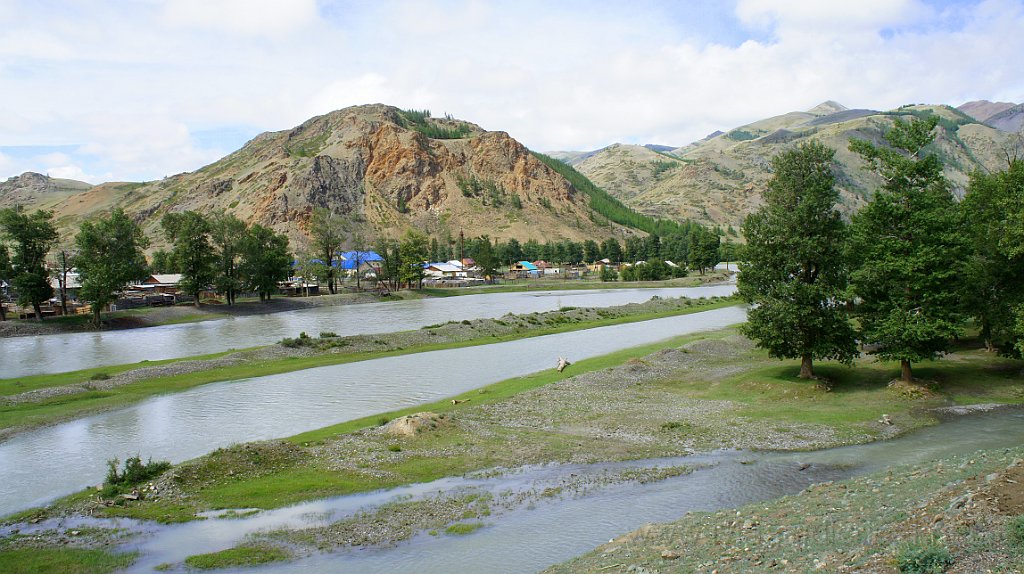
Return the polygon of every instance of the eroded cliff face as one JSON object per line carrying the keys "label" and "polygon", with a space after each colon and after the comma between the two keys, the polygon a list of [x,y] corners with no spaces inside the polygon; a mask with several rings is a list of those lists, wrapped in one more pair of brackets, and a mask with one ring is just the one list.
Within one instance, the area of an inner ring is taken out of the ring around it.
{"label": "eroded cliff face", "polygon": [[[148,234],[159,244],[161,240],[159,221],[165,213],[191,210],[208,213],[222,209],[250,222],[262,223],[288,235],[298,251],[308,242],[308,223],[314,209],[325,208],[346,219],[350,230],[366,236],[399,236],[411,227],[435,236],[488,235],[492,237],[543,240],[599,238],[627,233],[621,227],[594,224],[587,197],[575,190],[566,180],[536,159],[525,147],[504,132],[488,132],[472,124],[449,119],[411,119],[396,108],[380,105],[351,107],[311,119],[294,129],[259,135],[236,152],[193,173],[182,174],[128,189],[123,185],[105,184],[80,197],[72,197],[56,206],[62,224],[72,230],[80,220],[113,207],[121,207],[141,220]],[[438,129],[460,129],[462,137],[447,139],[429,138],[423,125]]]}

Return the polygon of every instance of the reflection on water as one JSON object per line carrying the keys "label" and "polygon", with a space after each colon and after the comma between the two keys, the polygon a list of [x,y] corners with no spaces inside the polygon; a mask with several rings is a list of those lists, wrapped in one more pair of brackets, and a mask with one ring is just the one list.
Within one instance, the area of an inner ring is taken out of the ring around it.
{"label": "reflection on water", "polygon": [[694,288],[593,290],[589,291],[556,291],[471,295],[439,299],[428,299],[314,308],[288,312],[237,317],[219,320],[130,330],[23,337],[0,339],[0,379],[43,373],[55,373],[111,365],[198,355],[270,344],[304,331],[312,335],[329,330],[343,336],[409,330],[453,320],[499,317],[507,313],[519,314],[554,310],[564,306],[589,307],[605,307],[645,301],[655,295],[663,297],[705,297],[729,295],[736,291],[734,283]]}
{"label": "reflection on water", "polygon": [[33,506],[103,481],[106,459],[136,455],[179,462],[234,443],[285,436],[377,413],[437,400],[498,381],[554,367],[559,355],[575,361],[688,333],[718,329],[745,320],[743,307],[731,307],[686,315],[481,346],[399,356],[202,386],[176,394],[154,397],[131,407],[17,435],[0,446],[0,516]]}

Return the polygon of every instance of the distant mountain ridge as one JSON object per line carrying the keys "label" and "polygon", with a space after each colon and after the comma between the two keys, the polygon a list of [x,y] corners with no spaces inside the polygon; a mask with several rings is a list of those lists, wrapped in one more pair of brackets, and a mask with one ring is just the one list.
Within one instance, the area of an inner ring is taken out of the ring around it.
{"label": "distant mountain ridge", "polygon": [[[931,149],[945,161],[947,177],[959,188],[965,187],[970,173],[978,169],[995,170],[1005,165],[1005,151],[1018,144],[1016,132],[1024,118],[1022,106],[1010,103],[970,102],[958,108],[941,105],[911,105],[888,111],[852,109],[834,101],[826,101],[808,110],[791,112],[711,134],[703,139],[673,150],[657,152],[644,146],[616,144],[591,152],[561,152],[559,156],[609,193],[642,213],[683,220],[688,219],[710,224],[735,225],[761,205],[761,195],[769,180],[770,159],[781,151],[813,139],[836,149],[836,174],[842,209],[849,214],[860,208],[881,183],[878,177],[864,169],[864,163],[848,149],[850,138],[866,139],[885,146],[883,135],[895,119],[936,114],[942,123]],[[985,115],[984,119],[966,113]]]}
{"label": "distant mountain ridge", "polygon": [[[377,104],[351,107],[311,119],[290,130],[260,134],[237,151],[201,169],[146,183],[112,183],[90,186],[46,203],[64,232],[70,235],[82,220],[118,207],[142,223],[148,236],[161,243],[160,219],[167,213],[194,210],[209,213],[222,209],[249,222],[261,223],[287,235],[299,251],[308,242],[310,217],[314,208],[327,208],[345,219],[350,234],[399,237],[406,229],[416,228],[436,237],[457,237],[461,231],[468,237],[487,234],[493,238],[548,241],[566,239],[621,237],[635,232],[607,220],[590,208],[589,198],[504,132],[486,131],[468,122]],[[43,207],[44,196],[37,192],[0,191],[0,207],[17,203]],[[35,180],[28,173],[20,179]]]}

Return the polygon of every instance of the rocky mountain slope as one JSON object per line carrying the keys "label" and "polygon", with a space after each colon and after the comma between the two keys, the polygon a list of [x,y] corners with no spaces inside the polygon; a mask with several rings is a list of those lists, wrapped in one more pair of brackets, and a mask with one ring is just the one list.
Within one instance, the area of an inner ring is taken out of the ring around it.
{"label": "rocky mountain slope", "polygon": [[980,115],[988,113],[997,121],[992,125],[948,106],[913,105],[886,112],[863,109],[850,109],[829,100],[807,111],[792,112],[735,128],[725,133],[717,132],[700,141],[666,152],[643,146],[616,144],[594,152],[558,152],[557,156],[573,165],[596,184],[631,207],[644,213],[677,219],[690,219],[713,224],[739,224],[745,215],[758,208],[769,177],[770,158],[783,150],[812,139],[820,141],[836,150],[837,185],[841,195],[841,209],[849,213],[858,210],[882,181],[865,170],[863,162],[847,148],[850,138],[859,138],[883,144],[883,135],[895,118],[937,114],[941,119],[941,127],[932,148],[946,163],[946,176],[961,190],[967,184],[970,173],[978,169],[998,169],[1005,164],[1005,152],[1018,144],[1012,129],[1019,105],[982,103],[966,108]]}
{"label": "rocky mountain slope", "polygon": [[41,208],[50,208],[71,196],[92,189],[92,185],[84,182],[67,179],[52,178],[38,173],[27,172],[19,176],[11,177],[5,181],[0,183],[0,207],[7,207],[15,205],[23,205]]}
{"label": "rocky mountain slope", "polygon": [[[227,157],[193,172],[145,183],[107,183],[73,194],[45,207],[53,208],[62,231],[73,232],[81,220],[119,206],[138,220],[158,245],[163,240],[158,223],[164,214],[190,209],[208,213],[223,209],[247,221],[262,223],[288,235],[295,250],[302,250],[307,243],[311,212],[324,207],[345,218],[349,231],[367,236],[400,236],[407,228],[416,228],[438,238],[488,234],[492,237],[545,240],[599,238],[627,234],[632,231],[609,223],[589,208],[589,197],[537,159],[523,146],[504,132],[488,132],[470,123],[379,105],[351,107],[311,119],[291,130],[261,134]],[[28,198],[0,192],[0,205]]]}

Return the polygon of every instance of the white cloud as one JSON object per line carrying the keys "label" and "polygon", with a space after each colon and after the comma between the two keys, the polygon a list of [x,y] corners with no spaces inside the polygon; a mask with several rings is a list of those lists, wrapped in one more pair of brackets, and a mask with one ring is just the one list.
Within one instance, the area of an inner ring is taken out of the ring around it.
{"label": "white cloud", "polygon": [[275,36],[286,35],[302,29],[316,20],[317,16],[316,0],[170,0],[165,3],[160,15],[169,25],[177,27],[191,27],[247,36]]}
{"label": "white cloud", "polygon": [[[0,145],[81,145],[67,161],[87,174],[111,174],[115,179],[154,178],[200,167],[230,150],[208,150],[195,143],[192,133],[244,126],[246,130],[286,130],[312,116],[350,105],[380,102],[453,114],[489,129],[507,131],[534,149],[591,149],[619,141],[683,145],[712,132],[833,99],[852,107],[890,108],[909,102],[959,103],[980,98],[1024,101],[1024,61],[1011,55],[1024,52],[1024,1],[996,0],[937,8],[918,0],[844,2],[741,0],[734,4],[706,2],[703,9],[722,11],[699,30],[689,21],[692,6],[679,3],[505,2],[468,0],[337,2],[332,0],[281,2],[177,0],[112,5],[100,0],[82,0],[57,13],[30,1],[0,0],[0,20],[9,5],[19,13],[18,26],[0,37],[0,81],[5,89],[0,111]],[[0,178],[10,174],[10,161],[0,164]]]}

